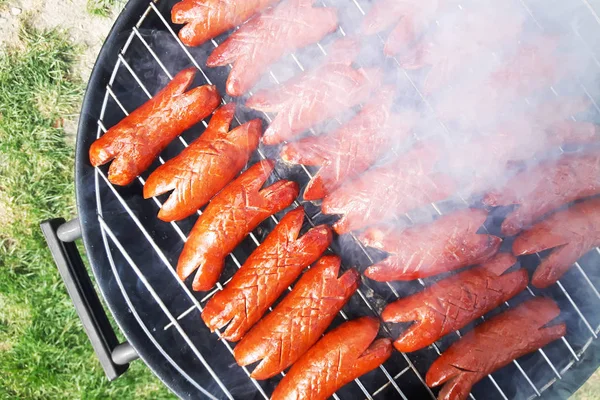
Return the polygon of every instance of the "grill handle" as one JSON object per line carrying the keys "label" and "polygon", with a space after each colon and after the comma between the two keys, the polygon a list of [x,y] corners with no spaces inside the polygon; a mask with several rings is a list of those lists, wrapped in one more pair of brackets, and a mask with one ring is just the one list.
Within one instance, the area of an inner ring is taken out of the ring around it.
{"label": "grill handle", "polygon": [[78,217],[68,222],[61,218],[43,221],[40,226],[66,288],[93,348],[108,379],[112,381],[124,373],[127,369],[130,362],[138,358],[134,348],[127,342],[120,344],[97,294],[74,241],[81,237],[81,231]]}

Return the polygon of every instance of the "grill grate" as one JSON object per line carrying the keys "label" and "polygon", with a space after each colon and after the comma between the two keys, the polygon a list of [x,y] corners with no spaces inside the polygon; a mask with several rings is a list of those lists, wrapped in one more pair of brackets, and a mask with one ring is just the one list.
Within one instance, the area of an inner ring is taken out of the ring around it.
{"label": "grill grate", "polygon": [[[196,313],[202,310],[202,305],[231,278],[226,279],[202,298],[198,298],[177,276],[171,259],[164,251],[152,230],[136,214],[120,189],[116,189],[108,180],[103,168],[95,168],[95,190],[98,215],[103,241],[112,271],[130,309],[145,332],[157,348],[176,369],[201,392],[210,398],[234,398],[231,387],[227,387],[212,367],[214,361],[200,350],[191,330],[185,325],[203,324]],[[132,78],[147,97],[152,97],[143,76],[132,61],[126,61],[135,46],[135,51],[144,50],[170,80],[177,70],[168,70],[166,61],[159,56],[161,52],[140,30],[148,18],[158,21],[170,36],[170,40],[184,53],[190,63],[200,71],[205,83],[213,83],[206,71],[191,53],[179,40],[164,14],[168,15],[169,7],[158,8],[165,5],[165,1],[158,3],[151,2],[129,35],[117,60],[106,91],[98,123],[97,138],[106,131],[104,117],[111,100],[126,116],[129,112],[124,105],[129,103],[113,88],[118,76],[128,74]],[[578,334],[576,338],[577,345],[571,345],[569,336],[562,338],[562,348],[558,349],[554,345],[553,353],[561,354],[564,359],[568,352],[568,363],[559,364],[541,348],[538,353],[543,363],[549,367],[553,376],[540,386],[540,378],[532,367],[538,363],[513,361],[514,365],[528,386],[523,397],[537,397],[577,361],[600,330],[600,325],[591,323],[570,292],[560,281],[556,286],[574,314],[579,325],[583,325],[582,331],[587,331],[587,335]],[[354,380],[357,386],[367,399],[382,398],[393,393],[407,399],[412,393],[401,387],[400,379],[415,382],[410,388],[420,385],[423,392],[434,398],[433,392],[425,385],[419,356],[395,353],[395,356],[366,378]],[[118,236],[119,227],[113,220],[113,216],[105,217],[105,208],[112,214],[119,207],[131,220],[160,260],[163,274],[165,267],[171,274],[174,281],[169,284],[178,289],[170,295],[183,295],[192,305],[186,308],[174,307],[160,295],[161,289],[147,277],[147,269],[135,262],[135,248]],[[168,344],[164,341],[164,332],[177,331],[187,348],[201,363],[215,382],[199,382],[169,354]],[[150,296],[167,320],[158,330],[156,326],[148,326],[142,313],[135,305],[135,298],[140,295],[135,293],[122,282],[132,272],[141,285],[137,288]],[[376,316],[381,309],[370,293],[389,290],[391,300],[400,297],[397,288],[389,283],[371,287],[364,282],[353,300]],[[397,66],[399,74],[403,77],[419,99],[432,113],[433,110],[409,73],[401,68],[397,60],[393,59]],[[596,286],[580,264],[576,262],[575,269],[568,274],[578,273],[595,296],[587,301],[600,303],[600,295]],[[248,368],[242,369],[260,397],[268,399],[270,386],[250,378]],[[169,227],[179,239],[181,244],[187,240],[186,225],[172,222]],[[510,398],[502,388],[502,380],[489,375],[489,380],[499,398]],[[363,3],[358,0],[347,1],[347,7],[354,7],[358,13],[364,15]],[[225,346],[228,352],[232,354],[232,347],[227,341],[221,340],[217,330],[216,346]],[[535,18],[529,6],[522,1],[523,6],[539,28],[543,30],[542,26]],[[293,64],[301,70],[305,69],[298,55],[292,55]],[[123,258],[131,271],[124,272],[125,266],[113,257],[113,253]],[[259,234],[249,235],[254,247],[260,245]],[[598,107],[583,83],[579,82],[583,92],[589,97],[600,113]],[[229,257],[238,269],[243,261],[233,254]],[[317,216],[307,211],[307,219],[313,227]],[[261,147],[257,154],[262,158],[268,158],[267,150]],[[443,207],[432,203],[432,207],[438,214],[443,215]],[[308,178],[312,178],[311,171],[302,165],[301,170]],[[367,259],[371,259],[369,253],[356,241],[357,245]],[[382,327],[386,334],[391,335],[391,330],[384,323]],[[280,82],[271,70],[269,75],[275,83]],[[187,148],[187,140],[183,137],[179,137],[180,143]],[[528,296],[535,296],[537,292],[528,287]],[[346,33],[342,25],[337,33],[344,37]],[[433,351],[440,355],[441,349],[434,343]],[[594,16],[599,19],[587,1],[583,0]],[[160,198],[152,198],[159,208],[162,204]],[[317,48],[325,56],[325,48],[318,43]],[[345,398],[344,393],[338,392],[333,398]],[[349,319],[343,310],[340,314],[342,319]],[[272,215],[271,222],[277,224],[278,218]],[[138,180],[141,185],[145,183],[144,178],[139,176]],[[589,49],[583,36],[577,35]],[[190,323],[186,324],[186,317],[191,314]],[[217,41],[212,39],[212,46],[218,46]],[[380,383],[374,388],[370,381]],[[264,114],[264,118],[270,121],[270,115]],[[135,39],[141,46],[132,45]],[[116,200],[117,208],[113,204],[105,205]],[[419,280],[420,285],[425,286],[425,281]],[[246,122],[235,118],[239,124]],[[440,122],[441,130],[447,128]],[[161,156],[159,163],[166,162]],[[455,336],[460,337],[461,333],[457,331]],[[556,96],[555,88],[550,88]],[[600,249],[595,250],[600,257]],[[217,390],[207,390],[216,386]],[[275,174],[284,175],[277,170]]]}

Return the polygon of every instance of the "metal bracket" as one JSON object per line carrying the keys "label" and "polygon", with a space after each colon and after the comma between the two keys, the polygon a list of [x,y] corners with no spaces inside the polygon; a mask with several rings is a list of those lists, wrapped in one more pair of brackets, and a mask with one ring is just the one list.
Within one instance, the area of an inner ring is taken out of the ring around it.
{"label": "metal bracket", "polygon": [[126,371],[130,362],[138,358],[134,348],[127,342],[119,344],[115,332],[110,324],[108,317],[93,286],[81,257],[74,242],[81,237],[81,230],[78,217],[66,223],[62,218],[44,221],[40,224],[42,231],[67,290],[94,350],[109,380],[114,380]]}

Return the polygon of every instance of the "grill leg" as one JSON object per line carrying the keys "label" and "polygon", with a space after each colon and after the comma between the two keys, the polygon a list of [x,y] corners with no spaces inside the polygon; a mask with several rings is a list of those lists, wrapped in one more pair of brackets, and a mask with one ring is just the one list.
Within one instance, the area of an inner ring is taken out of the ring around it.
{"label": "grill leg", "polygon": [[109,380],[114,380],[126,371],[131,361],[139,357],[132,346],[128,343],[119,344],[118,340],[95,290],[74,241],[82,236],[78,218],[67,222],[61,218],[44,221],[40,224],[42,231],[67,290],[94,350]]}

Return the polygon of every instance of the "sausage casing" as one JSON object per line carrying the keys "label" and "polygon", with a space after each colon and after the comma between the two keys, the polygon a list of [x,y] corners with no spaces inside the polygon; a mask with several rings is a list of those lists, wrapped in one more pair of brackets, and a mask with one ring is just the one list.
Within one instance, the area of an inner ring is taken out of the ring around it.
{"label": "sausage casing", "polygon": [[173,139],[212,113],[219,103],[220,97],[216,87],[208,85],[197,87],[186,92],[196,74],[195,69],[189,68],[178,73],[169,84],[151,99],[127,116],[117,124],[111,128],[91,145],[89,152],[90,163],[94,166],[99,166],[113,160],[109,168],[108,177],[109,181],[116,185],[128,185],[139,175],[146,170]]}
{"label": "sausage casing", "polygon": [[528,301],[493,318],[476,327],[448,348],[432,365],[426,375],[426,382],[431,388],[445,383],[438,396],[438,400],[463,400],[467,398],[473,385],[487,375],[507,365],[513,360],[536,350],[565,335],[566,327],[565,323],[547,327],[543,327],[560,315],[560,310],[553,300],[538,297]]}
{"label": "sausage casing", "polygon": [[392,350],[391,342],[388,338],[375,340],[379,327],[379,323],[375,318],[363,317],[346,322],[325,335],[295,363],[273,392],[272,400],[325,400],[341,387],[355,379],[378,367],[390,357]]}
{"label": "sausage casing", "polygon": [[509,236],[515,235],[549,212],[572,201],[600,193],[600,154],[574,154],[565,156],[557,161],[544,162],[530,169],[516,175],[501,191],[489,193],[483,200],[487,205],[494,206],[517,205],[516,209],[508,214],[501,226],[502,233]]}
{"label": "sausage casing", "polygon": [[381,167],[373,168],[366,172],[358,178],[342,186],[323,199],[322,209],[325,214],[338,214],[342,216],[334,225],[334,230],[339,234],[346,233],[366,227],[388,221],[394,217],[412,210],[449,197],[455,190],[455,183],[450,177],[444,174],[433,172],[433,168],[438,158],[438,151],[430,146],[426,145],[414,149],[403,155],[396,161]]}
{"label": "sausage casing", "polygon": [[274,168],[274,162],[270,160],[264,160],[251,167],[232,182],[213,198],[195,224],[181,253],[177,267],[177,272],[182,281],[198,269],[193,282],[193,289],[198,291],[211,289],[216,283],[223,269],[225,257],[254,229],[266,218],[288,207],[298,195],[299,188],[295,182],[281,180],[261,190],[261,188]]}
{"label": "sausage casing", "polygon": [[329,7],[313,7],[313,0],[285,0],[251,19],[232,34],[212,52],[207,61],[207,66],[213,67],[233,64],[226,84],[227,93],[232,96],[241,96],[253,87],[270,64],[274,62],[284,55],[298,49],[317,42],[327,34],[336,30],[338,24],[337,10]]}
{"label": "sausage casing", "polygon": [[291,365],[317,341],[333,320],[338,312],[358,288],[360,276],[356,270],[352,269],[339,276],[340,260],[338,256],[324,256],[310,269],[303,275],[293,289],[274,310],[255,325],[234,348],[234,356],[240,367],[260,361],[250,376],[257,379],[267,379],[281,372]]}
{"label": "sausage casing", "polygon": [[245,105],[258,111],[278,113],[263,135],[263,143],[270,145],[274,145],[290,139],[318,124],[336,116],[344,111],[368,100],[374,89],[380,86],[383,75],[379,68],[366,68],[356,69],[351,65],[360,48],[357,41],[349,39],[339,39],[329,51],[329,55],[324,64],[311,71],[305,72],[280,85],[258,92],[249,98]]}
{"label": "sausage casing", "polygon": [[600,199],[591,199],[577,204],[566,210],[557,212],[520,234],[513,243],[513,254],[518,255],[532,254],[553,248],[551,253],[541,261],[532,278],[532,284],[539,288],[545,288],[556,282],[580,257],[595,247],[600,246]]}
{"label": "sausage casing", "polygon": [[370,228],[358,235],[359,240],[366,245],[388,252],[388,257],[376,264],[367,268],[365,275],[370,278],[378,281],[409,280],[428,277],[483,262],[494,255],[498,250],[502,240],[495,236],[487,234],[477,234],[478,230],[486,220],[487,211],[478,209],[465,209],[451,214],[445,215],[428,224],[418,225],[402,230],[393,229],[389,232],[379,228]]}
{"label": "sausage casing", "polygon": [[394,346],[401,352],[412,352],[430,345],[447,334],[460,329],[472,321],[482,316],[525,289],[528,282],[528,275],[526,269],[521,269],[505,274],[505,271],[517,262],[516,258],[509,254],[502,253],[489,260],[484,264],[437,282],[423,291],[390,304],[382,311],[382,319],[387,322],[404,322],[417,321],[394,342]]}
{"label": "sausage casing", "polygon": [[235,27],[250,18],[252,15],[270,5],[277,2],[277,0],[247,0],[241,1],[219,0],[184,0],[175,4],[171,11],[171,17],[174,24],[186,24],[179,31],[178,35],[184,45],[191,46],[198,46],[211,39]]}
{"label": "sausage casing", "polygon": [[390,111],[394,97],[394,91],[392,87],[385,87],[378,94],[377,98],[366,105],[355,117],[331,134],[308,137],[296,142],[289,143],[282,148],[281,158],[287,162],[321,167],[307,185],[304,194],[304,199],[311,201],[321,199],[341,185],[345,180],[353,178],[366,170],[379,159],[382,154],[390,149],[393,143],[398,143],[409,136],[412,128],[418,119],[414,112],[406,111],[392,115]]}
{"label": "sausage casing", "polygon": [[252,152],[257,148],[260,138],[262,127],[261,121],[257,119],[246,123],[230,131],[229,126],[234,116],[235,110],[235,104],[229,103],[216,111],[204,133],[177,156],[159,167],[148,177],[144,186],[144,198],[150,198],[173,190],[173,192],[163,204],[158,215],[159,219],[169,222],[183,219],[191,215],[208,203],[210,199],[231,181],[242,169],[246,164]]}
{"label": "sausage casing", "polygon": [[332,239],[331,229],[325,225],[315,227],[299,238],[304,218],[304,207],[299,207],[284,216],[276,227],[250,256],[222,291],[217,292],[206,305],[201,316],[211,331],[227,326],[221,337],[230,341],[238,341],[263,315],[288,286],[292,284],[306,267],[316,261],[329,245]]}

